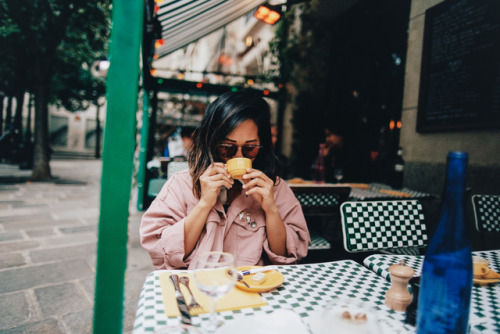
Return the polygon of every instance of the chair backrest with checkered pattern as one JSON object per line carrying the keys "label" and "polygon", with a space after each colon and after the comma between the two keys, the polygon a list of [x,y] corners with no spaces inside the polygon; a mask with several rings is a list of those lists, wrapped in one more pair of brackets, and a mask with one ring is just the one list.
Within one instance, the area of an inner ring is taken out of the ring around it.
{"label": "chair backrest with checkered pattern", "polygon": [[344,186],[326,187],[303,186],[299,187],[291,187],[296,197],[299,201],[305,215],[327,215],[336,214],[338,215],[341,204],[347,200],[351,189],[352,188]]}
{"label": "chair backrest with checkered pattern", "polygon": [[481,195],[477,194],[472,196],[472,200],[475,222],[476,229],[481,232],[500,232],[500,195]]}
{"label": "chair backrest with checkered pattern", "polygon": [[422,247],[426,246],[428,237],[425,224],[422,204],[417,200],[393,200],[389,201],[376,201],[344,202],[341,206],[341,216],[344,244],[344,248],[349,252],[358,252],[389,249],[398,249],[414,247]]}

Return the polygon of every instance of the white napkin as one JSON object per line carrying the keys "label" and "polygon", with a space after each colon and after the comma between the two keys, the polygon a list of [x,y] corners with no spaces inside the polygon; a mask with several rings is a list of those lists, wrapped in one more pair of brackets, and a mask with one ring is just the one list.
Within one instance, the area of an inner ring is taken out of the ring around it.
{"label": "white napkin", "polygon": [[297,334],[306,334],[310,332],[301,320],[300,316],[291,310],[280,310],[265,314],[260,314],[253,316],[247,316],[243,318],[238,318],[230,321],[226,321],[224,325],[218,329],[218,334],[274,334],[278,333]]}

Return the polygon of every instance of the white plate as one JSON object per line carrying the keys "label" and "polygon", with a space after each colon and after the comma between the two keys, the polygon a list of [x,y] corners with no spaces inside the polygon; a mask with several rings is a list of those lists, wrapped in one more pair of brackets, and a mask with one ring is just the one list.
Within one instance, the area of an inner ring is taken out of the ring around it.
{"label": "white plate", "polygon": [[307,328],[301,320],[300,316],[290,310],[277,310],[268,314],[260,314],[253,316],[247,316],[229,321],[226,321],[223,326],[218,329],[217,334],[274,334],[278,333],[297,334],[307,334],[308,332]]}

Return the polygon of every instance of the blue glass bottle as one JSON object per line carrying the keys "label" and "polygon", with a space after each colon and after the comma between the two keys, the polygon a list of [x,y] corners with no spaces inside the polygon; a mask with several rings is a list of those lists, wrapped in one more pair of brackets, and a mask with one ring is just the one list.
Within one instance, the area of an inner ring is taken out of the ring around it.
{"label": "blue glass bottle", "polygon": [[440,216],[437,228],[426,253],[422,270],[417,317],[417,334],[431,333],[435,334],[446,333],[467,333],[471,298],[472,280],[472,265],[471,248],[466,229],[464,211],[466,169],[469,155],[465,152],[452,152],[448,153],[446,182],[441,207]]}

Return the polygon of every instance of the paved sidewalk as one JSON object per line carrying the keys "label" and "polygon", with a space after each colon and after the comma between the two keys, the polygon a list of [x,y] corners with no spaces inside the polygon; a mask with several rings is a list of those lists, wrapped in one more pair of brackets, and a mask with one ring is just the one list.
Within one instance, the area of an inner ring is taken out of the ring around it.
{"label": "paved sidewalk", "polygon": [[[92,333],[97,234],[97,227],[99,216],[100,181],[102,162],[98,160],[55,160],[51,162],[52,175],[57,178],[50,182],[27,182],[32,170],[22,171],[16,165],[0,164],[0,333]],[[149,257],[139,244],[138,229],[142,212],[137,212],[134,189],[130,207],[129,231],[123,333],[131,333],[139,294],[147,273],[154,270]]]}

